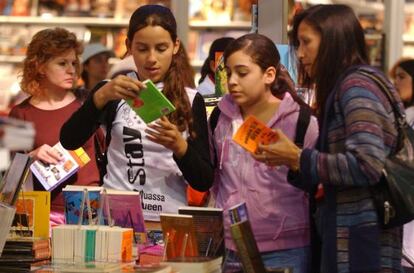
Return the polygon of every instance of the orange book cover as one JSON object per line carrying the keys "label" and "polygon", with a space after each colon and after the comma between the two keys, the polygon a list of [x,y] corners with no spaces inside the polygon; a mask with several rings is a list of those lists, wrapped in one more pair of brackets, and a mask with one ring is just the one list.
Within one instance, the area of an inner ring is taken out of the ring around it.
{"label": "orange book cover", "polygon": [[190,257],[199,255],[198,250],[198,246],[196,238],[193,217],[190,215],[166,214],[162,213],[160,216],[161,225],[163,233],[165,244],[166,258],[169,259],[177,257]]}
{"label": "orange book cover", "polygon": [[133,229],[124,229],[124,230],[122,234],[122,247],[121,245],[122,251],[122,262],[131,262],[132,260],[132,252],[133,246],[132,248],[133,234]]}
{"label": "orange book cover", "polygon": [[265,124],[253,116],[248,116],[233,137],[233,140],[248,151],[252,153],[255,153],[259,144],[267,144],[272,143],[278,140],[278,134],[270,128]]}

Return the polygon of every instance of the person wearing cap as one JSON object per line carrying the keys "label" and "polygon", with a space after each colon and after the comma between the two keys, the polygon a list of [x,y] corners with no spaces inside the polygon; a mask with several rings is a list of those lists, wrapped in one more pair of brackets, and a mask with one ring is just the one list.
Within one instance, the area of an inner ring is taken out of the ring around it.
{"label": "person wearing cap", "polygon": [[128,73],[133,71],[137,72],[137,69],[132,55],[127,55],[129,56],[126,56],[118,62],[111,66],[111,67],[108,73],[108,77],[106,78],[112,79],[121,74],[124,75]]}
{"label": "person wearing cap", "polygon": [[[394,65],[390,72],[390,76],[394,79],[394,84],[406,108],[406,116],[407,122],[410,126],[414,128],[414,98],[413,94],[414,86],[413,82],[414,76],[414,59],[402,59]],[[403,254],[414,263],[414,220],[404,226],[403,239]],[[414,265],[403,259],[402,263],[404,267],[405,273],[414,273]]]}
{"label": "person wearing cap", "polygon": [[86,93],[94,87],[98,83],[107,78],[107,75],[110,67],[109,62],[109,58],[114,56],[113,51],[107,48],[99,43],[92,43],[85,46],[84,51],[82,55],[82,63],[83,67],[81,77],[84,82],[84,88],[86,91]]}

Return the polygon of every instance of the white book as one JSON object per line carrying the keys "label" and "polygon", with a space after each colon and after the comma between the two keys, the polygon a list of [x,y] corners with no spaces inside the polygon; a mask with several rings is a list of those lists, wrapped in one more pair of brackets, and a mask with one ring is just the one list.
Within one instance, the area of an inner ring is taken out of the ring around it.
{"label": "white book", "polygon": [[67,150],[59,143],[58,143],[52,147],[61,154],[62,160],[56,164],[48,164],[38,160],[35,161],[31,164],[30,169],[32,172],[47,191],[51,191],[70,177],[79,170],[79,168],[83,166],[89,162],[90,158],[82,148],[72,151]]}

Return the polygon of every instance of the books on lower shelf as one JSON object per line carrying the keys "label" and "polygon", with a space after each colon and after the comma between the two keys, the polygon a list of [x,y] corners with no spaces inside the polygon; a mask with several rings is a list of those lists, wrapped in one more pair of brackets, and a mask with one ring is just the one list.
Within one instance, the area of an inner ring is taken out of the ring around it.
{"label": "books on lower shelf", "polygon": [[65,181],[90,161],[90,157],[87,154],[82,147],[72,151],[67,150],[59,143],[58,143],[52,147],[62,156],[62,160],[56,164],[51,164],[45,163],[39,160],[34,161],[30,167],[30,169],[42,185],[47,191],[51,191],[59,185]]}
{"label": "books on lower shelf", "polygon": [[185,207],[179,207],[178,210],[179,214],[188,215],[192,215],[193,217],[194,226],[197,239],[198,247],[198,251],[201,256],[207,256],[216,257],[224,255],[224,240],[223,217],[223,211],[221,208],[203,207],[183,206]]}
{"label": "books on lower shelf", "polygon": [[177,257],[188,257],[199,256],[198,247],[193,219],[193,216],[189,215],[169,214],[165,213],[161,213],[160,218],[161,226],[163,234],[165,246],[165,253],[164,258],[171,259]]}
{"label": "books on lower shelf", "polygon": [[9,239],[7,240],[2,254],[0,258],[0,272],[27,272],[49,262],[51,254],[51,250],[50,245],[49,238],[37,238],[33,237],[27,238],[21,238]]}
{"label": "books on lower shelf", "polygon": [[51,251],[49,238],[39,238],[34,237],[30,238],[23,238],[9,239],[7,240],[2,254],[0,258],[0,264],[5,263],[12,261],[28,261],[33,262],[48,259],[51,257]]}

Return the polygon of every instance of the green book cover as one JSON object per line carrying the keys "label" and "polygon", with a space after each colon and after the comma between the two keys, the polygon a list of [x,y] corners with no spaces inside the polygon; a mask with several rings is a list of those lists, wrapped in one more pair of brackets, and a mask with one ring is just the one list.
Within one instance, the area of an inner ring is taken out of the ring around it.
{"label": "green book cover", "polygon": [[[140,91],[138,96],[134,99],[128,99],[127,102],[134,111],[141,117],[144,122],[148,124],[164,115],[166,115],[174,111],[175,111],[175,107],[154,84],[151,80],[146,80],[142,83],[146,84],[147,88]],[[130,76],[130,73],[127,75]]]}
{"label": "green book cover", "polygon": [[86,230],[86,234],[85,253],[85,262],[95,261],[95,248],[96,234],[96,230]]}

